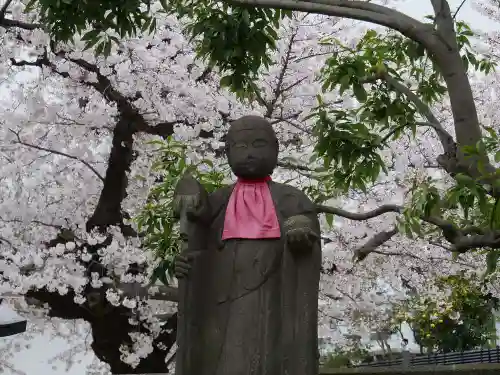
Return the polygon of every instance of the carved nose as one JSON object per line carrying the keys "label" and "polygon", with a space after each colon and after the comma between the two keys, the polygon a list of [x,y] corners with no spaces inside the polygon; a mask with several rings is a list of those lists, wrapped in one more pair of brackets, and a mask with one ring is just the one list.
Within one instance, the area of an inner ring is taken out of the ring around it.
{"label": "carved nose", "polygon": [[252,162],[258,159],[258,157],[252,153],[248,153],[247,156],[246,160]]}

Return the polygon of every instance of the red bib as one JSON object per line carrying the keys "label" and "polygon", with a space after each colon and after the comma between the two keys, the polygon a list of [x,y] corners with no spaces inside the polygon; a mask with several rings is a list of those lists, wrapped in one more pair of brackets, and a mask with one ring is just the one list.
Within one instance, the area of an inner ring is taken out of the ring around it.
{"label": "red bib", "polygon": [[222,240],[238,238],[243,239],[256,239],[281,238],[280,227],[268,183],[272,179],[269,177],[257,180],[248,180],[238,179],[230,197],[226,211],[223,231],[222,236]]}

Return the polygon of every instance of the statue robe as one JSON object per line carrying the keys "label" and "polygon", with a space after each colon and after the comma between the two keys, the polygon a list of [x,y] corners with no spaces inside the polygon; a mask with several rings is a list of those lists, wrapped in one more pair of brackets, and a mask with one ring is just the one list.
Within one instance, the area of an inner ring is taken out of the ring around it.
{"label": "statue robe", "polygon": [[195,237],[195,243],[206,245],[194,262],[187,283],[188,292],[185,296],[186,316],[186,328],[178,357],[177,375],[318,375],[317,325],[318,321],[318,295],[321,260],[321,249],[319,240],[312,247],[296,254],[289,251],[285,243],[284,223],[290,216],[303,215],[311,219],[311,227],[319,236],[320,230],[318,218],[312,202],[299,189],[270,181],[269,186],[281,230],[281,239],[222,239],[226,208],[234,185],[220,189],[209,196],[207,214],[196,224],[201,226],[200,233],[206,234],[206,238]]}

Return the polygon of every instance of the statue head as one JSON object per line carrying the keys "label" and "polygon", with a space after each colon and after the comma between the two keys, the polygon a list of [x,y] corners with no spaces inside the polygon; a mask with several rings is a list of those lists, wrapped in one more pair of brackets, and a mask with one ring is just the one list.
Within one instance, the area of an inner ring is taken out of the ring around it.
{"label": "statue head", "polygon": [[226,153],[231,168],[233,172],[237,177],[249,179],[257,179],[266,177],[271,175],[277,164],[278,152],[278,141],[272,125],[265,118],[258,116],[244,116],[232,122],[226,137]]}

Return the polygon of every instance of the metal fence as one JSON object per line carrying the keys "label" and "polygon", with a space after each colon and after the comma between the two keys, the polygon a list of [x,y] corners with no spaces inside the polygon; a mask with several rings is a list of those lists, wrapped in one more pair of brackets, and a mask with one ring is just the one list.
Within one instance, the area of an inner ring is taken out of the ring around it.
{"label": "metal fence", "polygon": [[379,360],[374,362],[361,364],[357,367],[387,367],[398,366],[407,367],[431,365],[444,365],[463,364],[486,363],[500,363],[500,348],[498,345],[496,348],[488,349],[471,350],[471,351],[429,354],[421,354],[417,355],[407,352],[402,352],[401,358],[397,358],[384,360]]}

